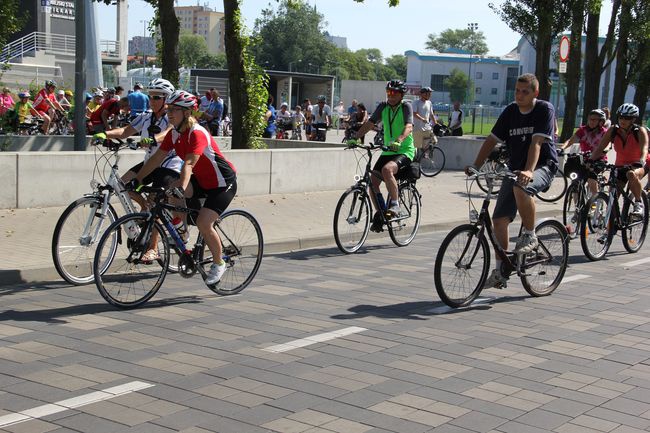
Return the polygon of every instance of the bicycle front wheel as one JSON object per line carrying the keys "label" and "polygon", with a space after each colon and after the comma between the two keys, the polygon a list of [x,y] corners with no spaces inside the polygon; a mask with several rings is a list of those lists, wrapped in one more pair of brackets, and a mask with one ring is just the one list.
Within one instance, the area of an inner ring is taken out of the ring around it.
{"label": "bicycle front wheel", "polygon": [[423,176],[430,177],[435,176],[441,172],[445,165],[445,155],[443,150],[437,146],[428,146],[423,152],[421,158],[419,159],[420,169]]}
{"label": "bicycle front wheel", "polygon": [[[254,278],[260,267],[263,255],[264,244],[262,231],[258,222],[252,214],[240,209],[233,209],[223,213],[219,222],[214,224],[214,228],[218,232],[222,246],[222,258],[226,263],[226,271],[219,282],[213,285],[207,285],[211,290],[220,295],[224,296],[237,294],[247,287]],[[207,272],[213,261],[212,255],[206,245],[199,258],[201,264]]]}
{"label": "bicycle front wheel", "polygon": [[584,206],[582,214],[582,223],[580,229],[580,238],[583,251],[586,257],[593,261],[601,260],[607,252],[611,244],[614,233],[610,231],[612,215],[608,218],[610,212],[608,202],[609,196],[601,192],[596,195],[591,197]]}
{"label": "bicycle front wheel", "polygon": [[625,223],[625,225],[622,230],[622,239],[624,247],[629,253],[635,253],[639,251],[643,244],[646,236],[648,224],[648,199],[646,194],[643,190],[641,195],[644,208],[642,218],[640,218],[632,214],[633,210],[632,202],[625,200],[622,212],[622,218]]}
{"label": "bicycle front wheel", "polygon": [[[104,229],[116,220],[116,213],[112,206],[108,206],[106,215],[101,213],[102,201],[99,196],[87,196],[79,199],[70,204],[61,215],[55,227],[52,240],[52,256],[55,267],[60,276],[69,283],[75,285],[87,284],[93,281],[93,261],[98,241]],[[113,252],[116,247],[116,238],[111,238],[108,246]]]}
{"label": "bicycle front wheel", "polygon": [[405,183],[400,186],[398,192],[399,196],[400,216],[388,221],[388,226],[389,234],[393,242],[398,246],[405,246],[410,244],[416,235],[419,228],[421,215],[420,214],[421,206],[420,195],[415,186],[410,183]]}
{"label": "bicycle front wheel", "polygon": [[478,296],[488,276],[490,261],[490,254],[488,242],[484,235],[479,235],[478,227],[470,224],[464,224],[453,229],[442,242],[437,254],[434,267],[434,281],[436,290],[441,300],[450,307],[457,308],[471,304]]}
{"label": "bicycle front wheel", "polygon": [[520,276],[524,289],[532,296],[537,297],[550,295],[559,285],[565,273],[568,261],[568,243],[566,228],[557,220],[546,220],[537,225],[535,230],[538,240],[538,247],[531,253],[524,257],[522,266],[524,273]]}
{"label": "bicycle front wheel", "polygon": [[[164,281],[169,264],[169,247],[164,229],[161,224],[152,220],[149,214],[140,213],[125,215],[109,226],[99,242],[94,260],[94,272],[96,285],[103,298],[110,304],[120,308],[134,308],[143,304],[153,297]],[[117,238],[117,249],[111,258],[110,241],[113,237]],[[102,273],[98,271],[103,265],[107,269]],[[157,251],[157,256],[149,252],[151,250]],[[152,239],[158,239],[153,246]]]}
{"label": "bicycle front wheel", "polygon": [[561,199],[565,194],[567,189],[568,183],[567,179],[562,171],[558,169],[552,182],[548,190],[537,193],[536,197],[545,202],[555,202]]}
{"label": "bicycle front wheel", "polygon": [[359,188],[352,188],[344,192],[337,204],[335,211],[333,224],[334,238],[339,249],[344,253],[349,254],[357,252],[365,242],[368,235],[371,222],[370,212],[371,208],[369,198],[365,192]]}

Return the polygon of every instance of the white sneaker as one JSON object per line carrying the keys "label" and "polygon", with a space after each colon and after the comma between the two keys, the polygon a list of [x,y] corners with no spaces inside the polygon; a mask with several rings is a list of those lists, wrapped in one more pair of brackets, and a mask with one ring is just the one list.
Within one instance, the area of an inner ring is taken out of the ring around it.
{"label": "white sneaker", "polygon": [[493,287],[498,289],[502,289],[507,287],[507,283],[508,279],[502,276],[499,270],[493,269],[491,274],[488,277],[483,287],[484,288],[491,288]]}
{"label": "white sneaker", "polygon": [[212,285],[218,283],[221,279],[226,270],[226,264],[224,261],[221,265],[214,263],[211,266],[209,271],[206,276],[205,283],[208,285]]}
{"label": "white sneaker", "polygon": [[526,233],[521,235],[517,241],[516,246],[514,252],[521,254],[527,254],[533,251],[538,245],[538,241],[536,236],[534,233],[530,234]]}
{"label": "white sneaker", "polygon": [[642,202],[636,201],[633,206],[632,216],[639,219],[643,217],[644,210],[644,206]]}

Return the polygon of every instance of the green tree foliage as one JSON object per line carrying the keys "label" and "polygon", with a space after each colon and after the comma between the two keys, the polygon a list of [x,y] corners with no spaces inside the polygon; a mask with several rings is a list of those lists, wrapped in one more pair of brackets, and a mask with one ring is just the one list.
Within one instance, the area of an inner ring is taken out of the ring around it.
{"label": "green tree foliage", "polygon": [[180,37],[178,46],[180,66],[191,68],[198,65],[199,60],[208,55],[208,47],[205,39],[201,36],[193,34],[187,31],[182,31]]}
{"label": "green tree foliage", "polygon": [[457,49],[462,50],[476,54],[483,55],[488,52],[488,48],[483,31],[473,31],[469,29],[447,29],[438,34],[429,34],[425,47],[440,52],[445,52],[451,49]]}
{"label": "green tree foliage", "polygon": [[9,37],[20,30],[28,17],[28,13],[25,11],[21,11],[19,0],[0,0],[0,14],[3,18],[3,23],[0,27],[0,46],[4,47],[8,41]]}
{"label": "green tree foliage", "polygon": [[256,20],[253,35],[258,42],[252,50],[258,64],[267,69],[288,70],[290,65],[292,70],[316,72],[316,65],[323,65],[333,58],[336,48],[332,43],[328,41],[323,30],[325,24],[323,15],[303,1],[295,1],[281,0],[276,11],[270,8],[262,10],[262,16]]}
{"label": "green tree foliage", "polygon": [[464,104],[467,94],[467,89],[473,87],[473,83],[471,83],[468,76],[458,68],[453,68],[450,74],[443,82],[443,84],[450,94],[450,102],[458,101]]}
{"label": "green tree foliage", "polygon": [[224,53],[214,54],[206,53],[197,60],[196,64],[197,68],[206,69],[225,69],[227,63],[226,54]]}
{"label": "green tree foliage", "polygon": [[385,61],[387,66],[393,69],[396,73],[396,77],[405,80],[407,72],[407,60],[406,56],[402,55],[394,55],[389,57]]}
{"label": "green tree foliage", "polygon": [[535,73],[540,83],[540,99],[548,100],[550,96],[549,71],[549,65],[552,43],[559,33],[565,30],[568,26],[571,15],[569,2],[562,0],[506,0],[498,6],[489,2],[489,7],[496,12],[503,21],[513,30],[527,38],[530,43],[536,48],[536,64]]}

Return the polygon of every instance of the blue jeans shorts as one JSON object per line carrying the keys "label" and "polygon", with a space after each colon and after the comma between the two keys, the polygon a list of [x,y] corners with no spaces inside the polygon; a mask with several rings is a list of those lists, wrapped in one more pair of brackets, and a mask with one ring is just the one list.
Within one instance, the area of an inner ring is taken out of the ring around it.
{"label": "blue jeans shorts", "polygon": [[517,213],[517,207],[515,198],[513,188],[518,187],[524,190],[528,195],[532,196],[549,188],[555,175],[556,170],[553,170],[547,166],[541,166],[534,170],[532,181],[526,186],[521,186],[515,185],[516,180],[508,178],[504,178],[499,192],[494,210],[492,215],[493,219],[508,217],[512,223]]}

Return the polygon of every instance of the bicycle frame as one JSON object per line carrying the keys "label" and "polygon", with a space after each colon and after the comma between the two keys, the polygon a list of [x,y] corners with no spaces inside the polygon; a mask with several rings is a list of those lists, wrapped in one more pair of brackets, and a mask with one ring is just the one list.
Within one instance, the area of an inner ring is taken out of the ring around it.
{"label": "bicycle frame", "polygon": [[642,224],[642,220],[630,223],[627,221],[623,221],[623,217],[621,214],[621,209],[619,203],[619,197],[623,198],[624,203],[627,202],[631,205],[635,204],[629,197],[629,186],[626,186],[624,190],[620,185],[617,178],[618,167],[611,165],[606,166],[610,169],[610,174],[605,186],[609,186],[608,203],[608,208],[605,217],[605,223],[607,227],[610,223],[610,218],[613,218],[613,226],[616,231],[631,227],[635,225]]}

